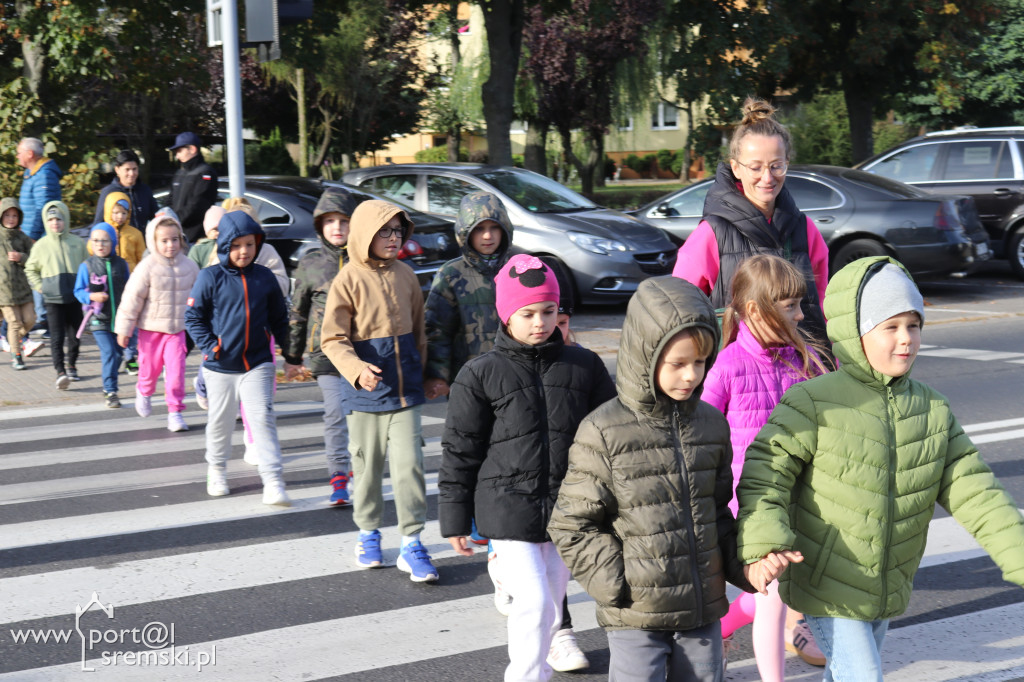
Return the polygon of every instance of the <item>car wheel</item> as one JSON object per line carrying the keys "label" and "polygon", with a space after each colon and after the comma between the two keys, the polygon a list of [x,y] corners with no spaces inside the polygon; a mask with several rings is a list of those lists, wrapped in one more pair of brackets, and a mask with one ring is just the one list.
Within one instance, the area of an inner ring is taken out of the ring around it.
{"label": "car wheel", "polygon": [[1008,246],[1007,254],[1011,270],[1017,278],[1024,280],[1024,226],[1015,232],[1010,238]]}
{"label": "car wheel", "polygon": [[571,307],[575,308],[579,304],[579,299],[576,290],[574,279],[568,267],[556,257],[547,255],[540,255],[540,260],[546,264],[554,273],[558,282],[562,300],[566,302]]}
{"label": "car wheel", "polygon": [[831,270],[832,276],[846,265],[861,258],[879,256],[889,256],[890,254],[884,245],[877,241],[870,239],[857,239],[851,241],[840,248],[832,259]]}

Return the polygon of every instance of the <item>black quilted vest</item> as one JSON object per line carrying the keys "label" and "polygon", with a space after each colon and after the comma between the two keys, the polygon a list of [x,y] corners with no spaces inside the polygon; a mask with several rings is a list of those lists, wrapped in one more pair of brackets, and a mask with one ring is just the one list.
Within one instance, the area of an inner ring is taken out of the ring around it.
{"label": "black quilted vest", "polygon": [[737,186],[738,180],[727,163],[723,162],[718,165],[715,181],[705,199],[703,220],[707,221],[713,229],[718,246],[720,267],[719,274],[711,293],[711,301],[716,309],[726,308],[732,296],[731,281],[741,261],[755,254],[769,254],[784,258],[794,264],[804,275],[807,285],[807,292],[801,304],[805,318],[799,325],[815,339],[827,344],[825,325],[810,257],[807,236],[807,218],[796,206],[788,189],[784,186],[778,195],[771,223],[745,196]]}

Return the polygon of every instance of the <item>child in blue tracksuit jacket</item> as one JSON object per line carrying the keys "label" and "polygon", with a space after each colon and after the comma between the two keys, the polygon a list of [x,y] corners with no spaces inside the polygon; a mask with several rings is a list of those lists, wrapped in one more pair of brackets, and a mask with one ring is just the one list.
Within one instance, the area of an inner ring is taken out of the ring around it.
{"label": "child in blue tracksuit jacket", "polygon": [[282,475],[281,452],[273,409],[274,353],[271,336],[284,340],[288,334],[288,313],[285,300],[274,274],[267,268],[254,262],[266,237],[259,225],[243,211],[228,212],[220,219],[217,246],[219,264],[202,270],[191,292],[185,315],[187,331],[202,351],[209,404],[209,416],[206,431],[206,457],[208,464],[208,495],[219,496],[230,494],[225,469],[231,446],[230,439],[240,399],[252,429],[263,487],[263,503],[271,505],[290,506]]}
{"label": "child in blue tracksuit jacket", "polygon": [[115,318],[129,274],[129,267],[127,261],[116,254],[118,239],[116,229],[107,223],[100,223],[91,230],[89,242],[92,253],[79,267],[73,291],[77,300],[83,304],[83,310],[92,305],[94,310],[88,327],[100,349],[102,365],[103,388],[107,407],[117,408],[121,407],[118,395],[118,373],[124,350],[118,345],[113,326]]}

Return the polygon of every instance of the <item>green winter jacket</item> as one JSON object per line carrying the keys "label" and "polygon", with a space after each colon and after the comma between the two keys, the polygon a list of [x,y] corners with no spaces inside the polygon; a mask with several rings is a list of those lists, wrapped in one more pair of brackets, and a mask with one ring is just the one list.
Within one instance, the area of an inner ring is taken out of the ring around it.
{"label": "green winter jacket", "polygon": [[889,377],[870,368],[862,348],[858,328],[860,292],[869,273],[895,260],[877,257],[857,260],[837,273],[827,287],[825,303],[828,334],[841,367],[836,371],[790,387],[748,450],[739,487],[739,549],[742,560],[751,562],[776,549],[795,549],[803,553],[804,562],[790,565],[779,583],[783,601],[798,611],[812,615],[876,621],[901,615],[906,609],[937,501],[988,550],[1008,581],[1024,585],[1024,519],[953,415],[947,398],[909,376]]}
{"label": "green winter jacket", "polygon": [[[442,379],[450,384],[467,361],[492,349],[499,324],[495,303],[494,277],[506,262],[513,235],[513,228],[507,213],[500,200],[493,194],[480,191],[463,196],[455,225],[456,238],[463,255],[444,264],[435,275],[425,306],[425,321],[428,344],[428,356],[424,371],[425,378]],[[504,238],[493,259],[485,259],[470,246],[470,232],[485,219],[498,222],[504,233]]]}
{"label": "green winter jacket", "polygon": [[[736,553],[734,518],[728,506],[732,493],[731,450],[728,424],[720,411],[700,400],[703,381],[688,400],[676,402],[655,388],[656,362],[667,342],[682,329],[702,327],[714,335],[716,349],[720,332],[709,299],[692,284],[671,276],[644,280],[629,303],[621,337],[616,382],[618,397],[599,406],[581,423],[569,454],[569,465],[547,531],[574,577],[597,602],[598,623],[608,629],[690,630],[713,623],[727,613],[726,579],[751,592]],[[714,350],[706,365],[714,363]]]}
{"label": "green winter jacket", "polygon": [[64,221],[64,229],[59,233],[52,233],[44,220],[46,234],[34,244],[25,267],[28,280],[33,289],[42,293],[46,303],[61,304],[77,303],[73,293],[78,267],[88,256],[86,241],[69,232],[70,218],[67,206],[60,201],[50,201],[44,207],[42,212],[44,216],[53,205],[61,211]]}
{"label": "green winter jacket", "polygon": [[[16,198],[4,198],[0,203],[0,215],[10,208],[17,209],[19,216],[19,227],[11,228],[0,227],[0,306],[11,306],[20,305],[32,301],[32,291],[27,278],[25,268],[34,241],[20,230],[20,226],[23,215]],[[20,260],[16,263],[9,260],[7,254],[12,251],[20,254]]]}

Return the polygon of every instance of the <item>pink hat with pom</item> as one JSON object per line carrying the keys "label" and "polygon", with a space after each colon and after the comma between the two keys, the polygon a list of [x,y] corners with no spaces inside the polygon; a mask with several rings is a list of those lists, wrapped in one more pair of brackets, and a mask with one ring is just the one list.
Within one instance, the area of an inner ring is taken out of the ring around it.
{"label": "pink hat with pom", "polygon": [[518,254],[510,259],[495,277],[496,289],[496,307],[500,320],[506,324],[511,316],[520,308],[536,303],[547,301],[559,302],[559,285],[555,274],[538,257],[522,254]]}

